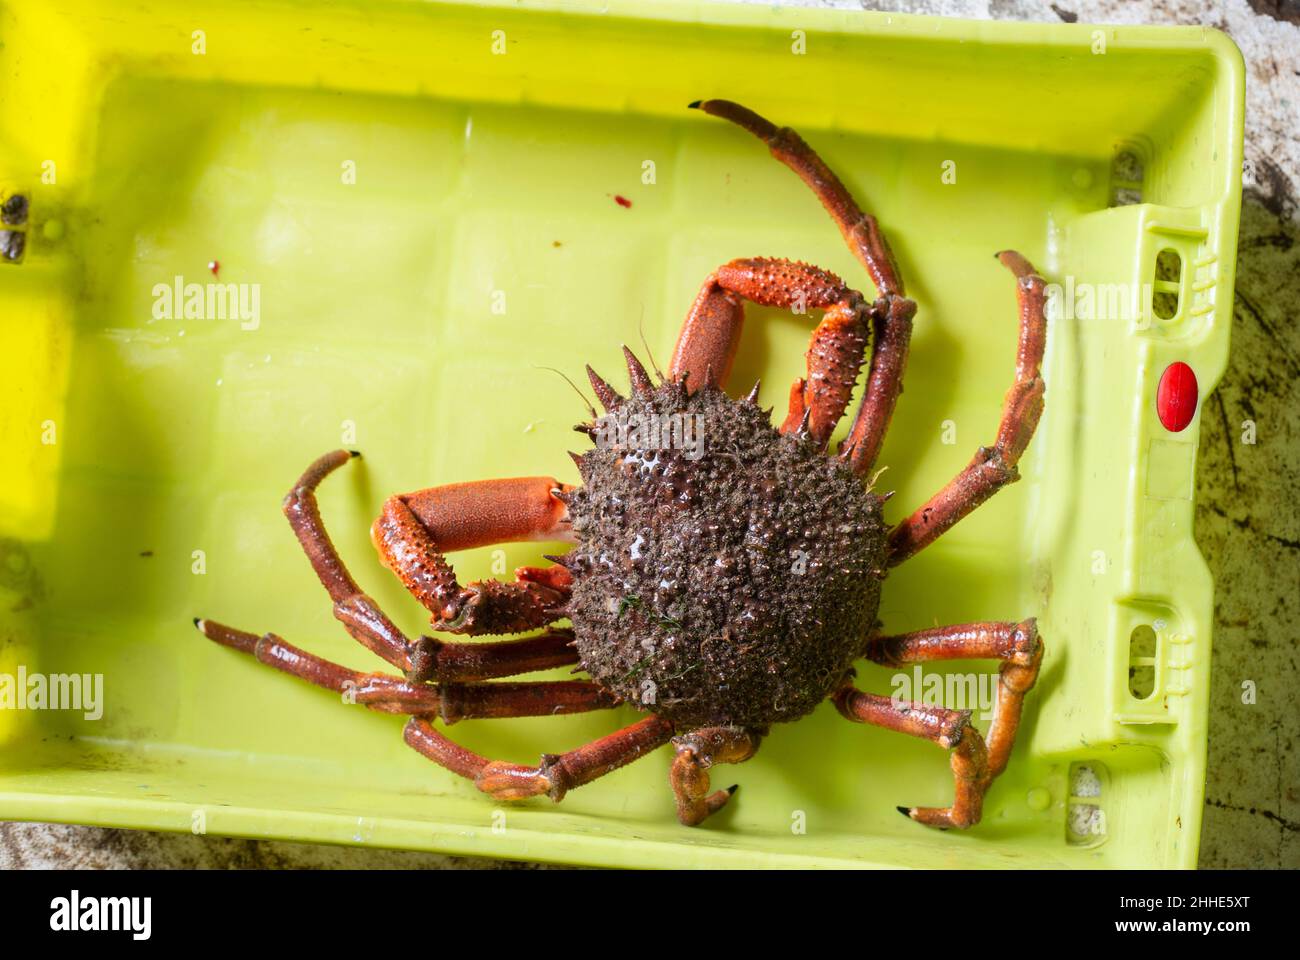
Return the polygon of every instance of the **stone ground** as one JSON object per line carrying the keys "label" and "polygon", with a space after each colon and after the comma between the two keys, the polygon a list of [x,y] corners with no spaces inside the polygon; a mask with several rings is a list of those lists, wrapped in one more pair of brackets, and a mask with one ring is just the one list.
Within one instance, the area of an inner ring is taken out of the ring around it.
{"label": "stone ground", "polygon": [[[1297,640],[1300,636],[1300,510],[1295,491],[1300,472],[1300,323],[1300,78],[1300,0],[1231,0],[1217,4],[1173,0],[910,0],[890,3],[862,0],[867,9],[979,18],[1108,23],[1201,24],[1225,30],[1242,49],[1247,66],[1246,165],[1231,362],[1203,420],[1197,486],[1196,532],[1217,584],[1208,781],[1200,860],[1202,868],[1300,867],[1300,713],[1290,691],[1298,683]],[[392,851],[201,837],[57,825],[0,823],[0,868],[22,867],[527,868],[531,865]],[[1241,704],[1241,687],[1246,679],[1258,684],[1258,703]],[[1257,425],[1257,443],[1241,443],[1243,420]],[[816,0],[794,0],[793,5],[817,6]]]}

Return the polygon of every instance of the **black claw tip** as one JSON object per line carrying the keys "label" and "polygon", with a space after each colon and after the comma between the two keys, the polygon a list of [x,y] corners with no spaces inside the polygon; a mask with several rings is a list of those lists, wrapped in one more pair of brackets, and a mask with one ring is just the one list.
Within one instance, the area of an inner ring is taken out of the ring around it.
{"label": "black claw tip", "polygon": [[903,806],[896,806],[897,811],[910,819],[911,819],[910,808]]}
{"label": "black claw tip", "polygon": [[362,455],[359,450],[348,450],[350,457],[355,458],[360,458]]}
{"label": "black claw tip", "polygon": [[734,795],[737,791],[739,787],[739,784],[734,784],[727,788],[726,787],[726,792],[730,795]]}
{"label": "black claw tip", "polygon": [[696,100],[687,105],[689,109],[698,109],[701,107],[703,100]]}

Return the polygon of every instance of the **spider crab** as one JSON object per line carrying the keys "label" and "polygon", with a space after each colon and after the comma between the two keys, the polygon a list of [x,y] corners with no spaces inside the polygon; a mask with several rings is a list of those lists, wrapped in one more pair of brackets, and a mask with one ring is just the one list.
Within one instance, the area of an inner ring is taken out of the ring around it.
{"label": "spider crab", "polygon": [[[259,636],[198,618],[195,625],[209,638],[377,711],[411,715],[404,735],[409,746],[502,801],[548,794],[554,800],[672,741],[676,752],[669,772],[680,822],[694,826],[724,806],[735,790],[710,790],[710,767],[750,759],[773,723],[796,720],[828,698],[845,718],[928,740],[949,751],[956,795],[950,807],[897,808],[923,825],[964,828],[979,821],[985,792],[1009,760],[1026,694],[1036,681],[1043,650],[1034,620],[969,623],[886,636],[875,617],[886,571],[916,554],[1017,476],[1017,466],[1043,409],[1044,282],[1025,258],[1009,250],[996,256],[1016,276],[1020,334],[1014,374],[995,441],[925,504],[890,528],[869,482],[901,386],[915,310],[880,228],[801,136],[727,100],[691,104],[755,134],[815,192],[878,289],[873,302],[824,269],[784,259],[739,259],[707,278],[683,325],[666,375],[656,382],[625,346],[631,389],[626,399],[588,367],[590,383],[608,413],[576,428],[597,440],[596,448],[578,457],[581,485],[539,476],[453,484],[390,497],[371,531],[381,559],[430,612],[433,632],[481,635],[545,631],[522,639],[469,643],[405,636],[350,575],[324,527],[314,494],[321,480],[357,454],[336,450],[310,465],[283,502],[288,520],[349,634],[404,674],[360,673],[316,657],[273,634]],[[738,346],[745,302],[824,311],[807,354],[807,375],[794,383],[784,424],[775,429],[753,393],[738,402],[723,392]],[[648,714],[630,726],[533,766],[489,759],[457,745],[434,726],[464,719],[539,716],[610,708],[625,702]],[[985,658],[1001,661],[996,706],[987,738],[971,725],[970,712],[900,701],[855,689],[851,664],[860,656],[888,666],[947,659]],[[514,581],[459,582],[445,553],[509,541],[567,541],[577,546],[549,567],[520,567]],[[635,420],[681,441],[683,426],[699,425],[700,445],[650,443],[609,427]],[[865,362],[869,367],[860,406],[835,456],[825,450]],[[484,682],[577,663],[590,680]]]}

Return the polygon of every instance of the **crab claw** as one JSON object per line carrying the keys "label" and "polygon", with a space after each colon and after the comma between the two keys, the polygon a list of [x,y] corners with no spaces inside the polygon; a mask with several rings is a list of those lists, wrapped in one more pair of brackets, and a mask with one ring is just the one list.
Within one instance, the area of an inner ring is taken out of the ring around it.
{"label": "crab claw", "polygon": [[484,580],[471,583],[430,621],[432,630],[457,634],[503,634],[524,632],[540,622],[549,622],[565,616],[568,597],[568,589],[559,589],[546,582]]}
{"label": "crab claw", "polygon": [[555,565],[546,567],[538,567],[528,566],[520,567],[515,570],[516,581],[531,583],[536,583],[561,592],[567,591],[571,588],[573,581],[572,573],[563,565]]}

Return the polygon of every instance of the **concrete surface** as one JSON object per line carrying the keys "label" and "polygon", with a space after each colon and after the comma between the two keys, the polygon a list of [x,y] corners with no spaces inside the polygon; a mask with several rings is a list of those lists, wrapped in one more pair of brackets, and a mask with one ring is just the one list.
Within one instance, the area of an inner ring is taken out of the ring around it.
{"label": "concrete surface", "polygon": [[[1297,639],[1300,635],[1300,508],[1295,491],[1300,474],[1300,323],[1300,77],[1300,0],[1234,0],[1216,4],[1174,0],[925,0],[892,3],[863,0],[862,8],[978,18],[1097,22],[1203,24],[1227,31],[1242,49],[1247,64],[1246,169],[1231,366],[1203,418],[1197,488],[1196,535],[1217,582],[1209,775],[1201,854],[1201,867],[1300,867],[1300,710],[1296,707]],[[305,867],[518,868],[526,865],[390,851],[160,834],[57,825],[0,823],[0,867]],[[1258,686],[1257,703],[1242,704],[1242,683],[1250,679]],[[1257,443],[1242,443],[1244,420],[1256,423]]]}

